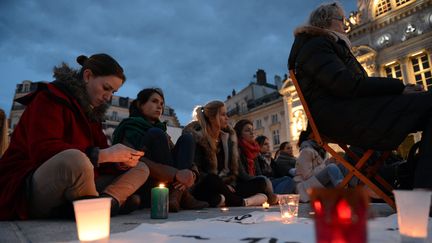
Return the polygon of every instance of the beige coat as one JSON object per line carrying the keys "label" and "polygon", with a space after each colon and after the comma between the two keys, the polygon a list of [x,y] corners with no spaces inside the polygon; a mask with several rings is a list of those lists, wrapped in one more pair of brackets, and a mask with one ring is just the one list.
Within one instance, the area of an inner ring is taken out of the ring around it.
{"label": "beige coat", "polygon": [[307,191],[309,188],[318,187],[325,187],[317,180],[318,179],[314,176],[327,166],[326,165],[324,159],[319,155],[317,151],[310,147],[306,147],[301,150],[299,157],[298,156],[296,163],[296,174],[293,180],[297,182],[296,188],[297,192],[300,196],[300,202],[309,202],[309,197]]}

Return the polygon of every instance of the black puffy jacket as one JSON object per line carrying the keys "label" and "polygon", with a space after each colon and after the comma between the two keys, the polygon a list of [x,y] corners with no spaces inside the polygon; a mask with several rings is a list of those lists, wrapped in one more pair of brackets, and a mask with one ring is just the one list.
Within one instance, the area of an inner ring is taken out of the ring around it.
{"label": "black puffy jacket", "polygon": [[288,68],[295,70],[296,76],[317,125],[322,134],[336,141],[367,148],[372,148],[380,150],[387,150],[396,148],[408,134],[421,128],[421,121],[423,117],[430,116],[432,109],[432,97],[431,93],[402,95],[405,86],[400,80],[391,78],[369,77],[361,65],[353,55],[345,42],[327,30],[310,26],[305,26],[294,30],[295,38],[288,61]]}

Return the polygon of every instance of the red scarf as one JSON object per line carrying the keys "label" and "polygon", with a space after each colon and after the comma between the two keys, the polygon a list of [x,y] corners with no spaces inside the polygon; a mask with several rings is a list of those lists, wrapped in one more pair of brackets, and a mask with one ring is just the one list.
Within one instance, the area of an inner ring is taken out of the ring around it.
{"label": "red scarf", "polygon": [[243,153],[246,155],[248,166],[248,174],[254,176],[256,175],[255,170],[255,163],[254,161],[255,159],[258,155],[260,151],[260,147],[255,141],[252,143],[249,142],[243,139],[240,139],[239,144],[242,149]]}

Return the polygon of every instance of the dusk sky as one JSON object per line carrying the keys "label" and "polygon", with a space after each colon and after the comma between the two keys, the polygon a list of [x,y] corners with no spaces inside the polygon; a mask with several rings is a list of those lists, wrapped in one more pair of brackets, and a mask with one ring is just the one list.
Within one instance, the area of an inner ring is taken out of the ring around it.
{"label": "dusk sky", "polygon": [[[9,115],[16,85],[24,80],[39,81],[52,81],[52,68],[63,61],[77,68],[76,57],[81,54],[108,53],[118,60],[125,70],[127,81],[116,95],[134,98],[141,88],[152,87],[162,88],[165,93],[166,103],[174,109],[182,125],[186,125],[191,119],[191,114],[194,107],[215,99],[224,101],[233,89],[239,91],[251,82],[257,69],[264,69],[267,74],[267,80],[272,83],[274,75],[283,76],[287,71],[286,62],[293,40],[292,33],[295,27],[305,23],[311,10],[324,1],[316,0],[129,0],[125,1],[115,0],[0,0],[0,72],[2,76],[0,80],[0,107]],[[357,0],[340,0],[347,13],[356,10]]]}

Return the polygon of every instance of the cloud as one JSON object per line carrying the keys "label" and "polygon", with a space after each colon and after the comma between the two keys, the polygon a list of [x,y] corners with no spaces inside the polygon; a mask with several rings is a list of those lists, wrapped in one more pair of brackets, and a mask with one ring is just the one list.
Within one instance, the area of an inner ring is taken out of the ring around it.
{"label": "cloud", "polygon": [[[115,57],[124,68],[128,79],[118,94],[123,96],[134,97],[139,90],[146,87],[161,87],[165,92],[167,104],[174,108],[183,125],[188,122],[194,106],[215,99],[224,100],[233,89],[239,90],[249,83],[258,67],[267,71],[267,80],[272,83],[274,74],[282,76],[286,73],[286,63],[292,41],[292,29],[306,21],[307,14],[320,1],[282,0],[263,1],[259,0],[218,0],[212,1],[190,0],[177,1],[161,0],[156,1],[144,0],[119,1],[115,0],[93,1],[83,0],[67,1],[45,0],[32,1],[26,0],[2,0],[0,4],[0,46],[0,70],[2,74],[0,96],[0,107],[9,112],[16,84],[26,79],[35,81],[52,79],[52,67],[64,61],[76,67],[75,59],[77,55],[105,52]],[[348,11],[354,8],[355,1],[341,1],[350,7]]]}

